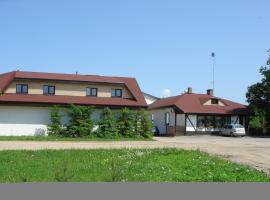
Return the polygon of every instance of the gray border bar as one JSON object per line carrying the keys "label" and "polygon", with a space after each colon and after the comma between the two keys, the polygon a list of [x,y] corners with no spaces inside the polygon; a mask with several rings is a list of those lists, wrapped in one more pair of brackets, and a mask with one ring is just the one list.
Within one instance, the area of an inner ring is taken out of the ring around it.
{"label": "gray border bar", "polygon": [[32,183],[27,184],[0,184],[0,199],[3,200],[60,200],[87,200],[91,199],[98,200],[123,200],[121,199],[130,200],[138,200],[142,199],[149,200],[177,200],[181,199],[188,200],[231,200],[270,200],[270,183],[263,184],[263,183],[255,184],[257,183],[245,183],[241,184],[229,183],[224,184],[218,183],[208,184],[210,183],[193,183],[178,184],[156,183],[158,184],[150,183]]}

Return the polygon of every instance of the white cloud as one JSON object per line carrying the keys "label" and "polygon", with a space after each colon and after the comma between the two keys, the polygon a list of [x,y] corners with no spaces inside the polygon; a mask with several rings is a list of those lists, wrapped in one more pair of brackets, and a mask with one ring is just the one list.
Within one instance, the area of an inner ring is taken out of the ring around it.
{"label": "white cloud", "polygon": [[172,94],[171,90],[169,89],[164,89],[162,92],[162,98],[170,97]]}

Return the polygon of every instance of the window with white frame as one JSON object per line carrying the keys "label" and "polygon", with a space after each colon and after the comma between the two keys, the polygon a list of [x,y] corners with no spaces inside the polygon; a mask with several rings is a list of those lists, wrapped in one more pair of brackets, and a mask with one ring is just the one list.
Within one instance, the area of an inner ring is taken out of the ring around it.
{"label": "window with white frame", "polygon": [[165,125],[169,125],[170,123],[170,114],[171,113],[167,112],[165,114]]}
{"label": "window with white frame", "polygon": [[153,123],[154,119],[154,114],[151,114],[151,120]]}

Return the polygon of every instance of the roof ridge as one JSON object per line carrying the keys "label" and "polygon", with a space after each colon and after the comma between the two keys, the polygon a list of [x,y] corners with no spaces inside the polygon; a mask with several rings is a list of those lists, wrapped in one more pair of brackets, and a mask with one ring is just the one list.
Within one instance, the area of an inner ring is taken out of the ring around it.
{"label": "roof ridge", "polygon": [[203,105],[204,100],[202,101],[201,99],[205,99],[218,98],[211,95],[205,94],[189,94],[185,94],[179,95],[169,98],[158,100],[149,106],[149,109],[158,109],[164,107],[175,106],[183,112],[186,113],[201,114],[205,114],[209,113],[214,114],[240,114],[242,115],[249,114],[249,112],[248,108],[244,105],[239,103],[224,99],[220,98],[226,106],[214,106],[208,105],[210,106]]}
{"label": "roof ridge", "polygon": [[93,76],[100,77],[115,78],[125,78],[136,79],[135,77],[131,77],[127,76],[128,77],[120,76],[114,76],[94,74],[83,74],[66,73],[54,72],[50,72],[34,71],[29,71],[13,70],[15,71],[6,72],[9,73],[13,72],[18,73],[25,73],[40,74],[50,74],[65,75],[81,76]]}

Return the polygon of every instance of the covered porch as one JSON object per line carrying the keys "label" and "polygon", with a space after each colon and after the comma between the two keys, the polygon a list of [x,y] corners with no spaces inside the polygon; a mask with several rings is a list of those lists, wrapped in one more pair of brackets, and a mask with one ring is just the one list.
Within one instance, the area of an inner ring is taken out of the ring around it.
{"label": "covered porch", "polygon": [[166,135],[168,136],[185,135],[194,135],[211,134],[219,132],[224,125],[227,124],[240,124],[246,127],[247,130],[248,118],[248,116],[242,115],[231,115],[209,114],[202,114],[184,113],[180,113],[176,111],[175,113],[174,120],[174,124],[167,121],[166,122]]}

